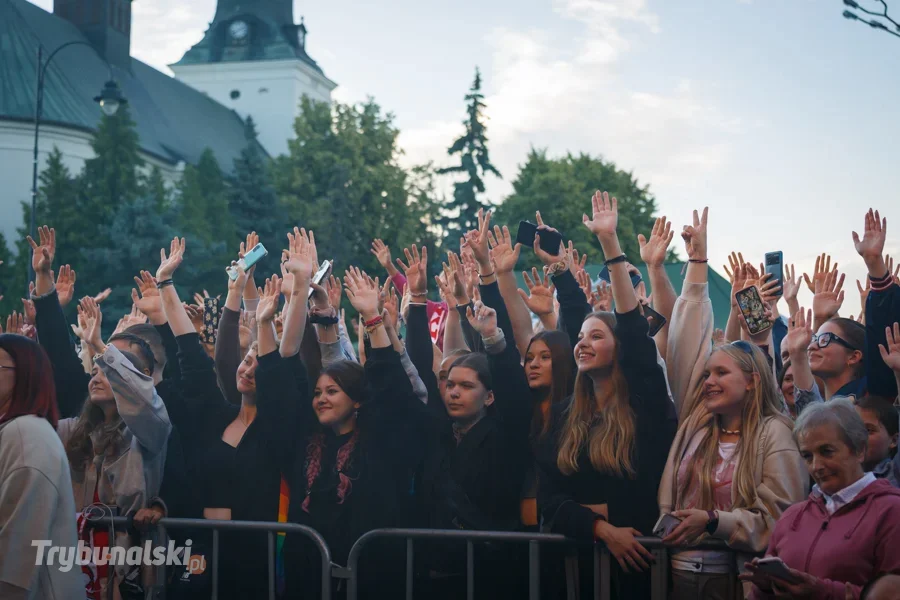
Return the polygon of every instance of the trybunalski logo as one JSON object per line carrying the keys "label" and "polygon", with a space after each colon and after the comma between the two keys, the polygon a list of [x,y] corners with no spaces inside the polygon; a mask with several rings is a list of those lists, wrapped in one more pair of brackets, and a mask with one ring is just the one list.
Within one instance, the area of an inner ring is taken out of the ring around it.
{"label": "trybunalski logo", "polygon": [[91,548],[79,540],[78,547],[69,547],[53,546],[51,540],[33,540],[31,545],[38,548],[36,556],[36,566],[45,565],[51,566],[58,565],[60,571],[67,572],[74,566],[97,565],[162,566],[184,566],[195,575],[205,571],[205,561],[201,555],[191,555],[192,540],[185,540],[185,546],[176,547],[174,541],[169,541],[167,546],[153,546],[150,540],[145,541],[144,545],[125,548],[120,546]]}

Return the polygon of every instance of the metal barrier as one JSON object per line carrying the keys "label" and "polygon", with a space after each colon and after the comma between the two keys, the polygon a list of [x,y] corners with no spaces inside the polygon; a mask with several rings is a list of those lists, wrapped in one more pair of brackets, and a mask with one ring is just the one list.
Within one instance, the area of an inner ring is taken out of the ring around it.
{"label": "metal barrier", "polygon": [[[317,547],[321,556],[321,573],[322,577],[321,592],[321,600],[331,600],[331,553],[324,539],[316,530],[299,524],[272,522],[242,521],[230,521],[199,519],[162,518],[158,525],[162,534],[167,529],[204,529],[213,531],[212,546],[212,600],[218,600],[218,583],[219,531],[265,531],[268,535],[268,553],[267,551],[269,600],[275,600],[275,567],[274,554],[276,533],[283,532],[303,535],[313,541]],[[90,521],[93,527],[104,527],[112,523],[117,527],[126,528],[129,524],[129,517],[106,517]],[[162,582],[165,581],[164,566]]]}
{"label": "metal barrier", "polygon": [[[562,535],[552,534],[488,531],[406,529],[378,529],[366,533],[355,542],[350,552],[345,577],[349,578],[347,600],[357,600],[359,580],[359,559],[365,544],[377,538],[406,538],[406,600],[413,600],[414,567],[413,550],[413,539],[465,540],[466,544],[466,600],[474,600],[474,542],[529,542],[529,600],[538,600],[540,596],[540,543],[569,544],[574,545],[574,541]],[[651,599],[656,600],[665,600],[668,596],[669,551],[675,549],[664,545],[659,537],[639,537],[635,539],[653,553],[655,560],[651,568]],[[603,544],[595,544],[593,548],[593,600],[611,600],[611,586],[610,553]],[[734,558],[734,553],[722,540],[710,540],[689,548],[693,550],[714,550],[727,552]],[[567,573],[568,599],[576,598],[577,582]],[[736,576],[736,564],[732,559],[729,574],[732,578]]]}
{"label": "metal barrier", "polygon": [[[157,531],[164,538],[166,528],[179,529],[193,528],[213,530],[212,557],[212,600],[218,600],[218,580],[219,530],[268,532],[268,550],[267,554],[269,599],[275,600],[275,568],[274,561],[275,533],[282,532],[304,535],[315,543],[321,556],[321,600],[330,600],[332,577],[348,580],[347,600],[357,600],[359,589],[359,560],[364,547],[375,538],[402,538],[406,540],[406,571],[405,578],[406,600],[413,600],[414,574],[414,540],[419,539],[466,541],[466,598],[472,600],[475,596],[475,571],[474,548],[476,542],[528,543],[529,600],[540,600],[540,544],[564,544],[576,548],[574,540],[558,534],[492,531],[417,529],[380,529],[369,531],[358,539],[351,548],[346,569],[332,564],[330,551],[324,539],[317,531],[309,527],[291,523],[165,518],[159,522]],[[679,549],[665,546],[658,537],[637,537],[637,541],[654,554],[654,562],[651,568],[651,599],[664,600],[668,597],[669,551]],[[610,553],[604,545],[598,543],[593,546],[593,600],[609,600],[611,596],[611,580]],[[709,540],[688,549],[695,550],[715,550],[729,553],[731,557],[729,576],[734,578],[737,572],[734,552],[722,540]],[[106,517],[91,521],[91,526],[98,528],[113,525],[121,530],[129,525],[128,517]],[[567,572],[568,600],[576,599],[577,581]],[[164,565],[160,581],[166,582]]]}

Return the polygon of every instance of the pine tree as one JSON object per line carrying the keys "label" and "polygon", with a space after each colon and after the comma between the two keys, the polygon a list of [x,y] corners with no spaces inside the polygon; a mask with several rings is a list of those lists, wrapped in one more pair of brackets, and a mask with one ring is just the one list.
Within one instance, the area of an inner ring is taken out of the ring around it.
{"label": "pine tree", "polygon": [[440,222],[450,239],[457,239],[459,235],[474,227],[476,214],[479,209],[487,209],[486,204],[479,199],[478,195],[485,192],[484,176],[490,172],[499,178],[502,176],[490,161],[483,113],[485,106],[481,89],[481,77],[479,71],[476,67],[475,79],[465,99],[467,103],[467,118],[463,123],[465,131],[452,145],[447,151],[450,156],[459,155],[459,165],[439,169],[438,174],[450,174],[461,173],[467,175],[467,180],[454,183],[453,199],[447,204]]}
{"label": "pine tree", "polygon": [[284,246],[281,237],[288,228],[288,223],[279,217],[277,194],[270,178],[269,160],[259,144],[255,124],[250,116],[245,122],[245,134],[246,144],[239,157],[234,160],[234,167],[229,188],[229,207],[234,223],[235,239],[243,239],[248,232],[256,231],[262,243],[277,260],[280,254],[274,251]]}
{"label": "pine tree", "polygon": [[153,200],[153,204],[159,214],[162,214],[171,207],[172,196],[171,192],[166,184],[165,179],[159,167],[154,165],[149,174],[143,178],[142,185],[145,194]]}

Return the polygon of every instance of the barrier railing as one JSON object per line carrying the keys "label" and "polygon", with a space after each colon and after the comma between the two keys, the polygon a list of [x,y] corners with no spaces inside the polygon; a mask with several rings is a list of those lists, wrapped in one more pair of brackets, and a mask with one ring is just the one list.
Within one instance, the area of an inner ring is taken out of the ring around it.
{"label": "barrier railing", "polygon": [[[324,539],[316,530],[299,524],[272,522],[210,520],[202,519],[165,518],[160,520],[161,534],[167,529],[199,529],[212,530],[212,600],[218,600],[219,538],[219,531],[266,531],[268,538],[267,565],[268,577],[268,600],[275,600],[275,535],[280,532],[300,534],[313,541],[320,553],[322,582],[321,587],[321,600],[331,600],[331,553]],[[111,523],[122,528],[129,526],[129,519],[125,517],[107,517],[92,522],[93,527],[105,527]],[[164,569],[162,581],[165,581]]]}
{"label": "barrier railing", "polygon": [[[324,539],[317,531],[309,527],[291,523],[165,518],[159,522],[157,532],[165,537],[165,529],[199,529],[212,530],[212,600],[218,600],[219,531],[265,531],[268,535],[268,550],[267,555],[269,599],[275,600],[275,535],[279,532],[299,534],[313,541],[321,555],[321,600],[330,600],[332,578],[347,579],[347,600],[357,600],[359,592],[359,567],[360,557],[366,545],[377,538],[402,538],[406,540],[405,598],[413,600],[415,576],[414,540],[435,540],[466,541],[466,599],[473,600],[475,596],[475,544],[479,542],[528,543],[529,600],[540,600],[541,567],[540,546],[546,544],[577,546],[575,541],[558,534],[492,531],[413,529],[380,529],[369,531],[358,539],[351,548],[346,569],[331,563],[331,553]],[[655,559],[651,569],[651,600],[665,600],[668,596],[669,551],[679,549],[663,545],[661,538],[639,537],[635,539],[652,553]],[[611,572],[610,553],[603,544],[595,544],[593,548],[593,600],[609,600],[611,596]],[[729,577],[734,578],[737,572],[734,552],[722,540],[709,540],[689,548],[693,550],[714,550],[730,554]],[[128,517],[106,517],[90,522],[94,528],[113,526],[123,530],[129,523]],[[568,571],[566,581],[569,600],[575,600],[578,583]],[[160,581],[166,581],[163,565]],[[162,591],[156,598],[164,598],[166,592]]]}

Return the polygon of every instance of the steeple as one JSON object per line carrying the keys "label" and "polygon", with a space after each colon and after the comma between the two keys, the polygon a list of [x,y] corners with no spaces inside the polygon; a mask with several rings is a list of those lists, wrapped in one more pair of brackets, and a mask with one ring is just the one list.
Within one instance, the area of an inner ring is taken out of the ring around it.
{"label": "steeple", "polygon": [[305,43],[307,31],[304,23],[294,24],[293,0],[219,0],[214,18],[201,41],[191,48],[175,66],[202,64],[294,59],[300,59],[316,70],[322,72],[316,63],[306,52]]}

